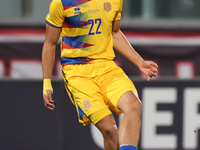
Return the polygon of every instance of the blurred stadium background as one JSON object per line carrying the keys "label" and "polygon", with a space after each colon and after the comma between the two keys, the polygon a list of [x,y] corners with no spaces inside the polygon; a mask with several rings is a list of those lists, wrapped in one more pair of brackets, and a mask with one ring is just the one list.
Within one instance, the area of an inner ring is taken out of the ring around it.
{"label": "blurred stadium background", "polygon": [[[139,145],[139,150],[196,150],[200,149],[200,68],[200,0],[124,0],[123,10],[121,24],[121,29],[127,37],[131,44],[142,57],[146,59],[153,60],[159,64],[159,70],[158,77],[154,78],[149,82],[145,81],[144,77],[135,66],[117,52],[115,62],[123,68],[136,85],[141,99],[143,103],[141,138]],[[53,78],[54,96],[56,107],[56,111],[49,111],[44,107],[42,97],[42,80],[41,53],[43,44],[45,37],[45,18],[48,11],[51,0],[1,0],[0,5],[0,99],[1,103],[0,108],[0,150],[72,150],[85,149],[98,150],[103,149],[102,137],[96,129],[91,125],[84,127],[78,123],[75,109],[72,105],[65,91],[61,75],[61,67],[59,61],[59,43],[57,44],[56,61],[53,73]],[[118,124],[123,116],[115,116]]]}

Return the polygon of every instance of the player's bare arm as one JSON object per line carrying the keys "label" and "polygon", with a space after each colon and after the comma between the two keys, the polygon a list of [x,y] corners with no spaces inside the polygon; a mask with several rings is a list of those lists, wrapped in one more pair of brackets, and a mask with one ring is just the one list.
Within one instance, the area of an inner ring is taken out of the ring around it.
{"label": "player's bare arm", "polygon": [[113,22],[113,32],[112,30],[113,40],[114,48],[123,55],[136,65],[140,70],[146,77],[146,78],[149,82],[149,76],[151,77],[156,76],[158,66],[155,62],[151,61],[147,61],[143,60],[143,59],[132,47],[122,32],[121,33],[120,26],[120,20],[117,20]]}
{"label": "player's bare arm", "polygon": [[61,31],[61,29],[60,28],[56,28],[52,27],[47,24],[46,27],[46,36],[45,41],[43,46],[42,55],[42,61],[43,77],[44,81],[43,92],[43,98],[45,106],[51,110],[54,110],[55,106],[53,102],[52,97],[53,90],[51,86],[51,80],[53,68],[55,60],[55,53],[56,45],[60,35]]}

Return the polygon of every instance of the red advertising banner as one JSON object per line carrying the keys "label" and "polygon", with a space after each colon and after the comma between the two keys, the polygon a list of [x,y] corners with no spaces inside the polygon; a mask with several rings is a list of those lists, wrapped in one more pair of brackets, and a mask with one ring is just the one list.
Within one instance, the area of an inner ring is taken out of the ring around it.
{"label": "red advertising banner", "polygon": [[[200,64],[200,32],[144,32],[128,31],[124,31],[124,33],[131,44],[140,55],[145,59],[152,60],[158,63],[159,67],[158,77],[165,76],[171,76],[183,79],[190,79],[200,75],[200,69],[197,64]],[[13,78],[42,78],[41,55],[43,43],[45,39],[45,29],[0,29],[0,79],[7,76]],[[143,77],[137,67],[128,60],[123,56],[116,51],[116,57],[115,61],[117,65],[121,66],[128,75],[137,76]],[[61,67],[59,63],[60,57],[59,42],[57,45],[56,57],[56,61],[54,70],[53,75],[56,77],[61,78]]]}

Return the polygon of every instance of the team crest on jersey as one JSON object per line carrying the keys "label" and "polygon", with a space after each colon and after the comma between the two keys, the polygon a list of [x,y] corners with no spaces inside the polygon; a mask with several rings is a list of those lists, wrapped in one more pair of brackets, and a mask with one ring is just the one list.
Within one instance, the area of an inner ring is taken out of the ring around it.
{"label": "team crest on jersey", "polygon": [[110,2],[105,2],[104,5],[104,10],[108,12],[112,9],[112,6]]}
{"label": "team crest on jersey", "polygon": [[87,99],[83,101],[83,102],[84,109],[88,109],[87,110],[91,107],[91,103],[89,99]]}

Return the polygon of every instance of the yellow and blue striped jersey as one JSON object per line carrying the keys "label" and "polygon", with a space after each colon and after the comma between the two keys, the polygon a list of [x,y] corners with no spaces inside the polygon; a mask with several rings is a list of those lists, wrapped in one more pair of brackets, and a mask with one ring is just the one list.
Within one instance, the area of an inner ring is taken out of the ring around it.
{"label": "yellow and blue striped jersey", "polygon": [[98,59],[112,60],[115,56],[113,49],[112,28],[112,24],[114,20],[118,20],[121,18],[122,4],[122,0],[53,0],[50,5],[50,9],[48,14],[46,17],[46,23],[54,27],[58,28],[62,28],[61,37],[61,64],[79,64],[86,63],[92,60],[100,60]]}

